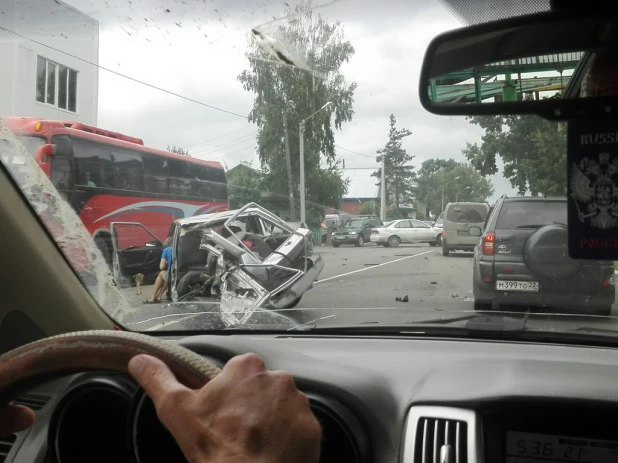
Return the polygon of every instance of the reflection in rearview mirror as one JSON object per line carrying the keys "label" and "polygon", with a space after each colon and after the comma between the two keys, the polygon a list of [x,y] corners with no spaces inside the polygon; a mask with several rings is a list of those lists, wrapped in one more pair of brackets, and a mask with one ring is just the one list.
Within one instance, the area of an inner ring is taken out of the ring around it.
{"label": "reflection in rearview mirror", "polygon": [[[423,107],[436,114],[470,115],[491,114],[516,114],[533,113],[548,117],[562,118],[576,114],[583,108],[608,111],[608,96],[618,95],[618,86],[606,85],[614,81],[614,74],[606,76],[601,73],[609,69],[618,69],[618,25],[611,15],[601,16],[594,12],[584,18],[581,13],[554,12],[524,17],[519,17],[460,29],[440,35],[433,40],[427,51],[421,74],[420,96]],[[599,91],[599,85],[607,88]]]}

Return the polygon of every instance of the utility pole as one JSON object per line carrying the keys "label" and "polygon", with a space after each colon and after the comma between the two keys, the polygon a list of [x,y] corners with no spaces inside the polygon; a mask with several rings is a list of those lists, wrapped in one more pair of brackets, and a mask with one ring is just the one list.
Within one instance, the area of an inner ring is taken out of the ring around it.
{"label": "utility pole", "polygon": [[290,206],[291,221],[296,222],[295,209],[294,192],[293,187],[290,154],[289,141],[288,134],[287,117],[285,107],[282,111],[284,134],[285,155],[287,174],[288,190]]}
{"label": "utility pole", "polygon": [[381,196],[380,218],[383,223],[386,219],[386,199],[385,194],[386,196],[385,179],[385,158],[386,156],[383,152],[382,156],[381,177],[380,198]]}
{"label": "utility pole", "polygon": [[301,222],[306,222],[305,199],[305,174],[304,151],[304,131],[305,129],[304,120],[299,123],[299,151],[300,173],[300,207],[301,209],[300,214],[300,218]]}

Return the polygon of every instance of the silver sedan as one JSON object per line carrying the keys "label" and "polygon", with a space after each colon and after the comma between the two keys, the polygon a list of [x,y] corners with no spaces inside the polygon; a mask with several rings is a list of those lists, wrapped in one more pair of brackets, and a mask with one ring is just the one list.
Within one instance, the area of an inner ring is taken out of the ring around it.
{"label": "silver sedan", "polygon": [[437,246],[441,244],[442,229],[432,227],[419,220],[411,219],[401,219],[386,223],[383,227],[371,229],[370,241],[387,247],[396,247],[403,243],[427,243],[433,246]]}

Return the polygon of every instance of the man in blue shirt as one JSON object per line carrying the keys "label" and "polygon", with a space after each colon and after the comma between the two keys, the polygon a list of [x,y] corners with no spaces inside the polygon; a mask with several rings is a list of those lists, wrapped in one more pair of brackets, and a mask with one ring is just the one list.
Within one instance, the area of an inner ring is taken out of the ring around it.
{"label": "man in blue shirt", "polygon": [[145,300],[144,303],[156,303],[161,301],[161,297],[166,291],[168,287],[171,274],[172,258],[171,238],[167,238],[163,244],[164,248],[162,254],[159,267],[160,268],[160,272],[155,282],[152,297]]}

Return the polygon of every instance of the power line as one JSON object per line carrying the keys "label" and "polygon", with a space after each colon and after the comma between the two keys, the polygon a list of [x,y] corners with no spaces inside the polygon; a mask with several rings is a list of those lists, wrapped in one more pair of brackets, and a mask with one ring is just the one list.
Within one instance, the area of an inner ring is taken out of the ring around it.
{"label": "power line", "polygon": [[182,95],[126,75],[87,60],[72,54],[48,45],[17,33],[4,27],[0,26],[0,29],[19,37],[63,54],[116,75],[146,86],[197,104],[222,112],[242,118],[246,120],[247,116],[223,109]]}
{"label": "power line", "polygon": [[238,132],[252,128],[252,126],[248,126],[228,133],[211,139],[185,146],[184,149],[185,149],[216,140]]}
{"label": "power line", "polygon": [[335,145],[335,147],[348,152],[365,157],[375,159],[376,156],[371,156],[354,151],[342,147],[338,145]]}
{"label": "power line", "polygon": [[227,142],[221,145],[199,152],[195,153],[195,155],[208,155],[220,151],[247,141],[251,138],[254,137],[255,133],[249,134]]}

